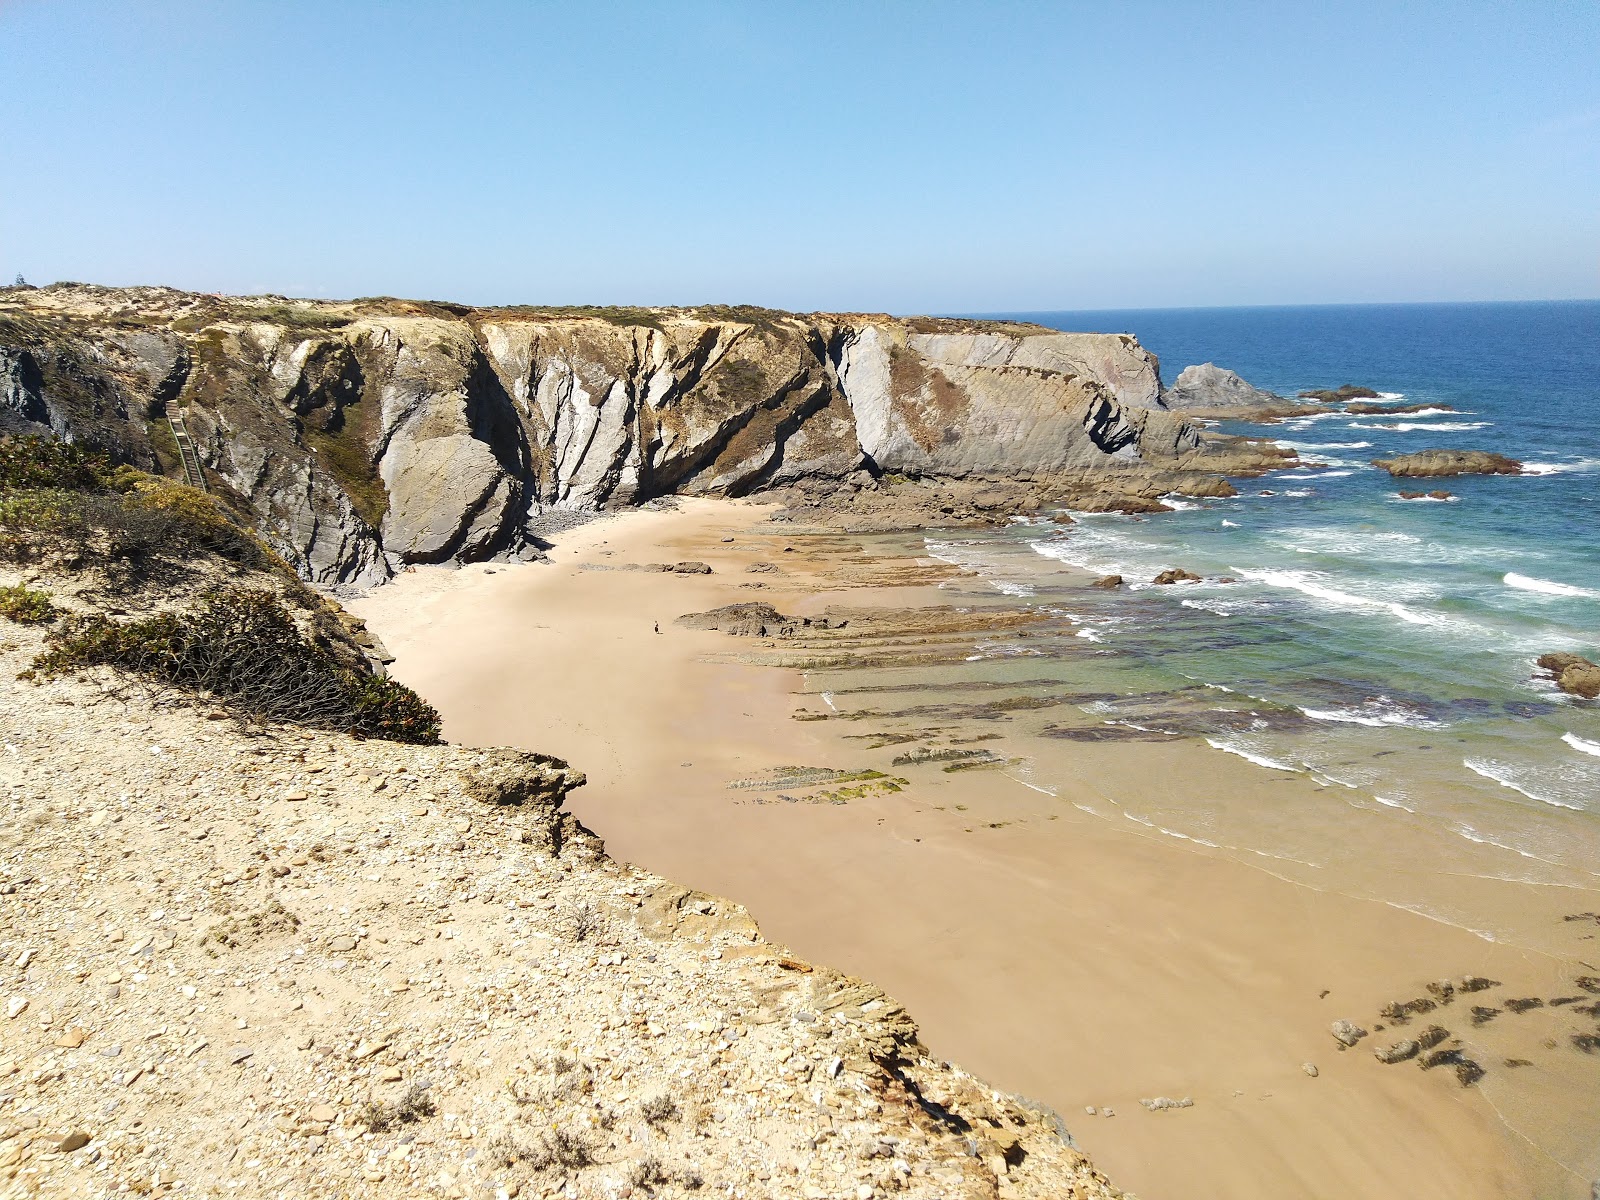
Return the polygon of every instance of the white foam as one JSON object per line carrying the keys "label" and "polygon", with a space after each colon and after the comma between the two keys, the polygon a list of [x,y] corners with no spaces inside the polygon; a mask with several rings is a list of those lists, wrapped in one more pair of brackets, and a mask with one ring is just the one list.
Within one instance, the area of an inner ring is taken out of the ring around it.
{"label": "white foam", "polygon": [[1600,468],[1600,459],[1588,458],[1570,462],[1554,463],[1523,462],[1522,474],[1539,476],[1562,473],[1581,472],[1590,472]]}
{"label": "white foam", "polygon": [[1290,441],[1278,441],[1276,444],[1282,447],[1299,450],[1312,451],[1352,449],[1361,449],[1370,448],[1372,443],[1368,441],[1321,443],[1301,443]]}
{"label": "white foam", "polygon": [[1553,860],[1543,858],[1520,848],[1483,835],[1470,825],[1463,824],[1454,829],[1457,834],[1467,840],[1482,845],[1487,845],[1514,853],[1522,857],[1555,866]]}
{"label": "white foam", "polygon": [[1417,810],[1406,805],[1398,801],[1390,799],[1380,795],[1373,794],[1373,799],[1382,805],[1415,814]]}
{"label": "white foam", "polygon": [[820,694],[823,701],[827,704],[829,708],[836,712],[839,711],[834,703],[833,694],[825,691]]}
{"label": "white foam", "polygon": [[1207,744],[1216,749],[1239,756],[1254,764],[1265,768],[1299,773],[1299,769],[1292,765],[1280,762],[1228,742],[1207,738]]}
{"label": "white foam", "polygon": [[1536,801],[1567,810],[1582,811],[1580,806],[1564,802],[1536,792],[1522,785],[1512,772],[1512,768],[1507,764],[1482,759],[1463,759],[1463,766],[1478,775]]}
{"label": "white foam", "polygon": [[995,568],[981,556],[970,553],[963,553],[961,544],[925,538],[924,545],[927,555],[936,560],[960,567],[975,574],[986,583],[1005,595],[1021,598],[1035,595],[1035,589],[1026,583],[999,578],[987,573]]}
{"label": "white foam", "polygon": [[1221,526],[1227,528],[1239,528],[1238,524],[1229,520],[1223,519],[1221,522]]}
{"label": "white foam", "polygon": [[1593,742],[1579,737],[1571,732],[1565,732],[1561,740],[1578,751],[1587,754],[1600,757],[1600,743]]}
{"label": "white foam", "polygon": [[1074,636],[1079,637],[1092,642],[1101,642],[1104,640],[1098,632],[1092,628],[1086,627],[1075,632]]}
{"label": "white foam", "polygon": [[1054,797],[1058,795],[1057,791],[1049,787],[1033,783],[1006,772],[1000,772],[1006,777],[1034,791]]}
{"label": "white foam", "polygon": [[1418,715],[1385,696],[1379,696],[1356,707],[1324,710],[1301,707],[1301,711],[1310,718],[1324,722],[1354,724],[1372,727],[1400,727],[1422,729],[1442,729],[1446,724]]}
{"label": "white foam", "polygon": [[1600,591],[1575,586],[1526,576],[1515,573],[1506,573],[1503,577],[1503,583],[1512,588],[1558,597],[1600,599]]}
{"label": "white foam", "polygon": [[1149,820],[1124,811],[1123,816],[1141,825],[1167,836],[1212,848],[1220,848],[1218,843],[1195,837],[1167,828]]}
{"label": "white foam", "polygon": [[1375,422],[1351,422],[1348,427],[1352,429],[1369,429],[1399,432],[1428,431],[1433,432],[1449,432],[1470,431],[1490,427],[1493,422],[1431,422],[1404,421],[1391,423]]}
{"label": "white foam", "polygon": [[1272,587],[1296,591],[1338,608],[1387,612],[1405,623],[1438,628],[1459,628],[1463,624],[1441,615],[1417,611],[1397,602],[1362,596],[1331,587],[1318,580],[1320,573],[1295,571],[1244,569],[1235,569],[1238,576]]}

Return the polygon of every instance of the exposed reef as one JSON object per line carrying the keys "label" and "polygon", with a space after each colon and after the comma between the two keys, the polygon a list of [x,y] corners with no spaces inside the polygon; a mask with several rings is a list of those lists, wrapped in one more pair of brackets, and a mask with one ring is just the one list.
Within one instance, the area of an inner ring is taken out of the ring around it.
{"label": "exposed reef", "polygon": [[1432,449],[1399,456],[1389,459],[1375,459],[1371,462],[1395,477],[1447,477],[1471,474],[1498,474],[1513,475],[1522,473],[1523,465],[1520,461],[1495,452]]}

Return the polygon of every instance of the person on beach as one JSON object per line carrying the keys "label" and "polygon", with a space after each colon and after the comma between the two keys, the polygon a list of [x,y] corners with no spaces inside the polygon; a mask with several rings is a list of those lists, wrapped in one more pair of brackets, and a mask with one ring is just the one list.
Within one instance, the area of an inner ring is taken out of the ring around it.
{"label": "person on beach", "polygon": [[660,635],[660,630],[659,623],[658,621],[654,623],[654,630],[655,634]]}

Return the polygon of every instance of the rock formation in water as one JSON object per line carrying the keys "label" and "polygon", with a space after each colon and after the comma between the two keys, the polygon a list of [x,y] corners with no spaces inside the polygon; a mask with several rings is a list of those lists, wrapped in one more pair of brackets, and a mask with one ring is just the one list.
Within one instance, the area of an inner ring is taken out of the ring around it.
{"label": "rock formation in water", "polygon": [[1251,385],[1234,372],[1209,363],[1185,367],[1163,397],[1168,407],[1175,409],[1212,409],[1251,410],[1265,408],[1281,408],[1286,402],[1284,398]]}
{"label": "rock formation in water", "polygon": [[1587,699],[1600,698],[1600,665],[1575,654],[1564,652],[1554,652],[1541,655],[1536,664],[1553,678],[1562,691]]}
{"label": "rock formation in water", "polygon": [[1298,398],[1326,403],[1343,403],[1353,400],[1367,400],[1379,398],[1380,393],[1366,386],[1349,384],[1345,384],[1336,388],[1303,391],[1298,394]]}
{"label": "rock formation in water", "polygon": [[1521,474],[1523,467],[1521,461],[1493,452],[1431,449],[1414,453],[1398,455],[1390,459],[1374,459],[1372,464],[1387,471],[1393,477],[1446,477],[1473,474]]}
{"label": "rock formation in water", "polygon": [[887,493],[907,482],[943,481],[961,493],[941,504],[947,514],[993,512],[1031,497],[1093,508],[1158,509],[1164,492],[1227,493],[1221,474],[1254,475],[1293,458],[1268,444],[1210,435],[1164,406],[1157,360],[1128,335],[1073,334],[1013,323],[772,312],[758,308],[626,309],[476,308],[382,298],[340,302],[221,297],[161,289],[62,285],[0,289],[0,431],[45,432],[100,446],[121,461],[182,478],[192,475],[251,506],[266,537],[308,580],[329,586],[379,583],[405,564],[537,556],[539,530],[562,516],[674,494],[796,493],[809,502]]}

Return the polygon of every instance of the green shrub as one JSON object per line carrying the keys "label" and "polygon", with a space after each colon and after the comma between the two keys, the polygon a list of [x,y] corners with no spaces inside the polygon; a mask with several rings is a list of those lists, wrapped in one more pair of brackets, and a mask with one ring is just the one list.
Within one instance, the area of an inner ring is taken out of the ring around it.
{"label": "green shrub", "polygon": [[116,622],[98,614],[68,618],[49,636],[49,648],[34,663],[35,672],[53,675],[100,665],[112,666],[192,691],[207,692],[241,714],[397,741],[430,744],[439,742],[440,715],[405,686],[346,668],[326,650],[307,640],[274,594],[261,588],[231,587],[208,592],[195,610],[183,614],[165,613],[133,622]]}
{"label": "green shrub", "polygon": [[184,562],[199,556],[217,556],[244,567],[290,571],[252,532],[236,521],[215,497],[174,482],[132,471],[118,473],[112,480],[126,491],[109,492],[47,488],[17,488],[0,492],[0,558],[18,562],[53,556],[102,558],[125,564],[137,564],[158,556]]}
{"label": "green shrub", "polygon": [[27,624],[39,624],[51,622],[59,613],[47,593],[32,590],[20,585],[0,588],[0,615],[18,623]]}
{"label": "green shrub", "polygon": [[0,436],[0,489],[30,488],[59,489],[78,491],[102,491],[109,486],[111,467],[104,457],[74,444],[51,438],[31,436]]}

